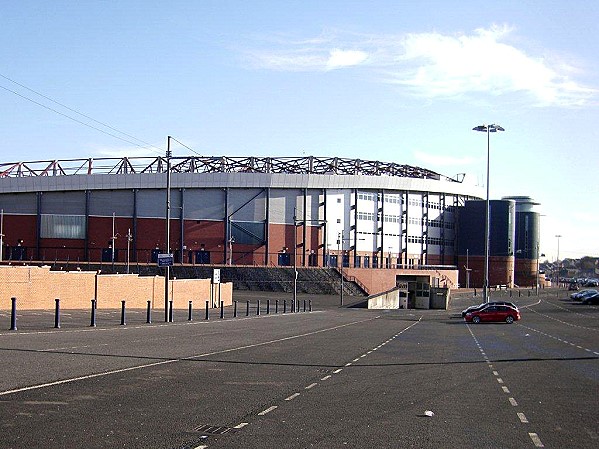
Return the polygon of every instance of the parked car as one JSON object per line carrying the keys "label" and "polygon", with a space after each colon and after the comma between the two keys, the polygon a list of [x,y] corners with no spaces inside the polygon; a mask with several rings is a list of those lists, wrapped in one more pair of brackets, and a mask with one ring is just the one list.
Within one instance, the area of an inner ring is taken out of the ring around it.
{"label": "parked car", "polygon": [[510,324],[521,319],[521,316],[519,310],[508,305],[488,305],[479,310],[468,312],[465,317],[465,321],[477,324],[483,322],[505,322]]}
{"label": "parked car", "polygon": [[571,283],[569,286],[568,290],[571,291],[577,291],[579,290],[579,286],[578,283]]}
{"label": "parked car", "polygon": [[586,289],[570,295],[570,298],[574,300],[582,301],[587,296],[592,295],[596,293],[598,293],[598,291],[594,289]]}
{"label": "parked car", "polygon": [[489,305],[505,305],[509,306],[518,310],[518,308],[514,303],[506,301],[492,301],[487,303],[483,303],[476,305],[471,306],[466,309],[462,311],[462,317],[465,317],[467,313],[474,311],[480,310],[485,307]]}
{"label": "parked car", "polygon": [[585,296],[582,300],[582,303],[585,304],[598,304],[599,302],[599,292],[596,292]]}

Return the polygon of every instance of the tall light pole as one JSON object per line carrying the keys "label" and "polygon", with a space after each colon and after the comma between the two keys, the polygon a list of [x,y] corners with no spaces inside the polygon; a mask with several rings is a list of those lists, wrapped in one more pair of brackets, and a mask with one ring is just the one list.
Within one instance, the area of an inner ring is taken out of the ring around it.
{"label": "tall light pole", "polygon": [[[170,225],[171,193],[171,181],[170,170],[171,172],[170,161],[171,155],[170,144],[171,136],[167,136],[166,165],[166,210],[165,214],[166,220],[165,253],[166,254],[170,254]],[[170,266],[168,263],[165,267],[165,286],[164,295],[165,317],[165,322],[169,322],[169,287],[168,285],[170,277]]]}
{"label": "tall light pole", "polygon": [[490,217],[489,188],[490,158],[490,132],[506,131],[504,128],[496,124],[491,124],[489,125],[480,125],[473,128],[474,131],[485,132],[487,133],[487,155],[486,178],[486,196],[485,219],[485,243],[484,266],[483,297],[483,302],[488,302],[489,300],[488,294],[489,282],[489,261]]}
{"label": "tall light pole", "polygon": [[3,240],[4,236],[3,230],[4,214],[4,209],[0,210],[0,261],[4,260],[3,259],[3,248],[4,244]]}
{"label": "tall light pole", "polygon": [[554,236],[557,238],[557,258],[556,262],[557,266],[557,287],[559,288],[560,271],[560,267],[559,254],[560,242],[560,238],[563,236],[558,234]]}

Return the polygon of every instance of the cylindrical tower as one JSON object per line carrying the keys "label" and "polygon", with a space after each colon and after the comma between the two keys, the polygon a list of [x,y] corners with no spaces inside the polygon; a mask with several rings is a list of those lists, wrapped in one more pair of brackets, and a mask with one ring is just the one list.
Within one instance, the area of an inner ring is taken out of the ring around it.
{"label": "cylindrical tower", "polygon": [[540,215],[536,208],[539,204],[527,196],[509,196],[502,199],[513,200],[516,204],[516,213],[515,256],[516,260],[515,267],[515,281],[517,285],[524,286],[534,286],[538,281],[538,276],[540,237]]}

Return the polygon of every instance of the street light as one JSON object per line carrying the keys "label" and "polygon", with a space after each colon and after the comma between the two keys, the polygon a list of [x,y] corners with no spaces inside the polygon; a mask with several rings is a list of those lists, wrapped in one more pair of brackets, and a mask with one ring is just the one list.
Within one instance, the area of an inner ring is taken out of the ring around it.
{"label": "street light", "polygon": [[489,191],[490,143],[490,132],[506,131],[504,128],[496,124],[491,124],[489,125],[480,125],[473,128],[474,131],[485,132],[487,133],[487,156],[486,179],[486,196],[485,219],[485,244],[484,267],[483,296],[483,302],[488,302],[489,300],[488,296],[489,280],[489,234],[490,230]]}
{"label": "street light", "polygon": [[[172,155],[170,148],[170,144],[171,136],[167,136],[166,165],[166,213],[165,211],[166,220],[165,254],[170,254],[170,225],[171,193],[171,163],[170,159]],[[169,286],[168,286],[170,275],[170,266],[168,262],[165,267],[165,286],[164,295],[165,317],[165,322],[169,322]]]}
{"label": "street light", "polygon": [[3,248],[4,244],[3,240],[4,236],[3,230],[4,214],[4,209],[0,210],[0,261],[4,260],[3,259]]}
{"label": "street light", "polygon": [[557,261],[556,259],[557,267],[557,287],[559,288],[560,269],[559,252],[560,238],[563,236],[561,235],[555,235],[555,236],[557,239]]}

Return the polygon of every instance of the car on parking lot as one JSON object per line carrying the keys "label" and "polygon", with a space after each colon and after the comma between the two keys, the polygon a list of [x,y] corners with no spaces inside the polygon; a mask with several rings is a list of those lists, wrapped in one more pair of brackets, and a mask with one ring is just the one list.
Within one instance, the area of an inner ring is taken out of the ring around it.
{"label": "car on parking lot", "polygon": [[582,298],[582,303],[585,304],[598,304],[599,302],[599,292],[594,292],[596,293],[589,294]]}
{"label": "car on parking lot", "polygon": [[578,292],[571,294],[570,297],[571,299],[581,301],[585,299],[588,296],[598,293],[598,291],[594,289],[584,289],[586,290],[581,290]]}
{"label": "car on parking lot", "polygon": [[504,322],[510,324],[521,319],[520,313],[518,309],[507,305],[488,305],[478,310],[468,312],[464,317],[466,322],[471,322],[477,324],[483,322]]}
{"label": "car on parking lot", "polygon": [[463,318],[465,317],[467,313],[482,309],[483,308],[489,305],[505,305],[518,309],[518,308],[514,303],[506,301],[490,301],[492,302],[483,303],[476,305],[471,306],[465,309],[461,312]]}

